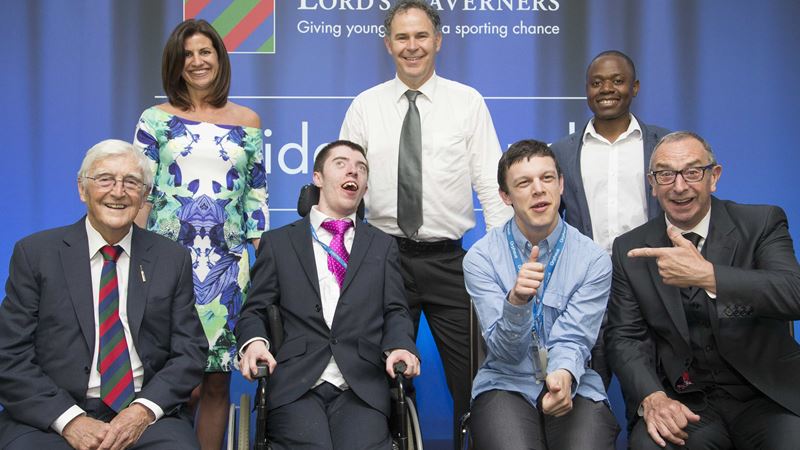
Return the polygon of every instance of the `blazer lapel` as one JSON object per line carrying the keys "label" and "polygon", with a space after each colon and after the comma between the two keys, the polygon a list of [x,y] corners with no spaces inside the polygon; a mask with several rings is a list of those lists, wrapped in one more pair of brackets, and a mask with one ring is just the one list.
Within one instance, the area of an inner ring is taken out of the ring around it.
{"label": "blazer lapel", "polygon": [[[707,260],[713,264],[719,264],[725,266],[732,266],[737,247],[740,242],[734,237],[735,226],[723,203],[712,196],[711,210],[711,214],[708,237],[704,245],[704,252]],[[717,334],[719,330],[718,314],[714,313],[711,317],[712,330]],[[713,301],[712,305],[716,308],[717,302]]]}
{"label": "blazer lapel", "polygon": [[66,282],[78,322],[91,355],[94,351],[95,335],[94,312],[90,259],[88,253],[88,239],[86,234],[85,223],[85,217],[70,228],[64,236],[64,247],[59,251]]}
{"label": "blazer lapel", "polygon": [[138,344],[138,337],[146,306],[149,287],[148,280],[152,280],[156,257],[150,250],[153,243],[145,233],[134,224],[131,247],[130,264],[128,276],[127,305],[128,324],[134,341],[134,345]]}
{"label": "blazer lapel", "polygon": [[307,215],[305,218],[292,224],[292,228],[289,231],[291,242],[294,249],[308,279],[309,283],[313,288],[318,298],[321,298],[319,284],[319,278],[317,273],[312,240],[310,229],[310,220]]}
{"label": "blazer lapel", "polygon": [[634,115],[642,131],[643,141],[643,160],[645,177],[644,178],[644,191],[646,195],[647,213],[648,219],[651,219],[662,213],[660,206],[656,197],[649,195],[651,188],[647,175],[650,171],[649,162],[654,148],[656,144],[656,134],[650,131],[645,124]]}
{"label": "blazer lapel", "polygon": [[[679,288],[674,286],[670,286],[663,283],[662,278],[658,272],[657,262],[655,258],[648,258],[647,265],[656,290],[677,330],[688,345],[690,342],[689,331],[681,296]],[[663,220],[656,220],[648,229],[648,233],[645,241],[648,247],[654,248],[663,247],[671,247],[672,244],[667,235],[666,230],[666,222]]]}
{"label": "blazer lapel", "polygon": [[350,252],[350,256],[340,295],[340,299],[346,291],[362,263],[373,238],[373,230],[370,229],[368,224],[361,222],[356,224],[353,244]]}
{"label": "blazer lapel", "polygon": [[593,238],[592,233],[592,224],[584,184],[582,180],[581,163],[581,158],[583,139],[586,132],[587,123],[579,134],[575,132],[572,136],[570,144],[576,147],[576,151],[572,154],[576,155],[574,161],[569,161],[573,166],[575,175],[576,199],[578,203],[579,213],[582,223],[586,224],[586,229],[589,233],[588,237]]}

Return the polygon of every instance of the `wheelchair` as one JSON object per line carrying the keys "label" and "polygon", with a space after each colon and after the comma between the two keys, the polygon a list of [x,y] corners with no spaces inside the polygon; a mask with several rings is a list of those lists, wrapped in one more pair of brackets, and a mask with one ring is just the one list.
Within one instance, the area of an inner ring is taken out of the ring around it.
{"label": "wheelchair", "polygon": [[[391,405],[391,415],[389,422],[393,450],[423,450],[423,445],[418,416],[413,400],[405,395],[407,379],[401,374],[405,371],[405,364],[399,363],[394,366],[395,376],[390,387]],[[266,364],[260,364],[256,376],[258,383],[253,408],[256,414],[255,436],[252,448],[256,450],[267,450],[271,448],[266,434],[267,400],[267,389],[269,374]],[[244,393],[240,401],[237,450],[249,449],[250,426],[250,397]],[[267,309],[267,319],[270,329],[274,335],[270,341],[272,353],[276,354],[283,341],[283,328],[278,305],[270,305]],[[303,218],[319,200],[319,189],[311,183],[302,187],[298,201],[297,212]],[[232,405],[229,417],[229,430],[235,429],[235,405]],[[357,211],[357,217],[362,220],[364,216],[363,199]],[[233,449],[233,434],[229,433],[228,448]]]}

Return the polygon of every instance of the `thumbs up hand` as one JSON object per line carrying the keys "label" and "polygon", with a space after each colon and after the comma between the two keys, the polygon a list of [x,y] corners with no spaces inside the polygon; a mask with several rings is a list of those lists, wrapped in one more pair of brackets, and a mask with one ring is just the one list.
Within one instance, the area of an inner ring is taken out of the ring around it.
{"label": "thumbs up hand", "polygon": [[515,285],[508,296],[509,302],[515,305],[520,306],[528,303],[533,296],[536,295],[538,289],[544,277],[544,265],[536,261],[539,255],[539,246],[533,246],[529,259],[524,263],[520,269]]}

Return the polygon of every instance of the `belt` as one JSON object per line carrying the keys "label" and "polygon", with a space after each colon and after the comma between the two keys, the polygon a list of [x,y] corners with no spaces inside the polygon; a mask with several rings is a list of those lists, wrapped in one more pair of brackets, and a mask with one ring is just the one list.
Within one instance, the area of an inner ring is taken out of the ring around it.
{"label": "belt", "polygon": [[425,242],[423,241],[414,241],[414,240],[402,237],[394,236],[401,251],[425,253],[447,252],[459,249],[463,249],[461,239],[455,240],[445,240]]}

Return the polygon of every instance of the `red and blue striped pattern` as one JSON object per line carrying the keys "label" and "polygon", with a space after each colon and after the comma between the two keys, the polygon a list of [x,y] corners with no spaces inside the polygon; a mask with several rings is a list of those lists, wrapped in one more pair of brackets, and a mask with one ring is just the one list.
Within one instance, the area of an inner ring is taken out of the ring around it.
{"label": "red and blue striped pattern", "polygon": [[119,315],[119,297],[118,282],[116,272],[116,262],[122,252],[122,248],[118,246],[104,246],[100,251],[104,259],[101,274],[99,297],[99,318],[100,354],[98,360],[98,369],[101,375],[101,400],[117,413],[128,405],[134,398],[134,387],[129,352],[124,330]]}

